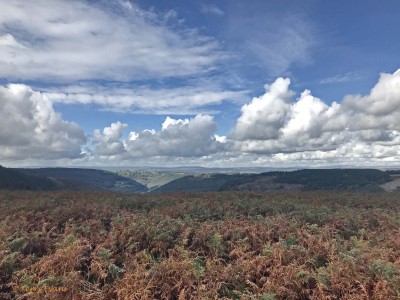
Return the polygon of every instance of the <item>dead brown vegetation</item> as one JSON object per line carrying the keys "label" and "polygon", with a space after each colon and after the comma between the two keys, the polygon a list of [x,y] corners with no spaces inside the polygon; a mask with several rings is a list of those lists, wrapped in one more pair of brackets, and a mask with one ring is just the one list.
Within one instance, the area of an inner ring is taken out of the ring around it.
{"label": "dead brown vegetation", "polygon": [[[54,192],[17,192],[1,191],[0,199],[0,299],[36,299],[38,292],[27,288],[43,288],[40,294],[43,299],[292,299],[400,299],[400,201],[396,193],[279,192],[267,193],[246,193],[242,192],[148,195],[102,193]],[[44,287],[67,287],[67,292],[44,291]]]}

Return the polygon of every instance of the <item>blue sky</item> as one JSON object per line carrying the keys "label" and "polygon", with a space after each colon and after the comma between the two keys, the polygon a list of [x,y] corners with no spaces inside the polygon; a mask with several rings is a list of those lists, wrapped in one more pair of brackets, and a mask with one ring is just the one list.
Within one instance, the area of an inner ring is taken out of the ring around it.
{"label": "blue sky", "polygon": [[238,1],[197,1],[137,0],[93,1],[41,0],[29,2],[16,0],[0,2],[0,126],[0,164],[7,166],[49,166],[155,165],[166,166],[189,165],[215,166],[312,167],[362,166],[391,167],[399,166],[400,150],[400,81],[399,65],[400,41],[397,37],[400,26],[400,3],[396,1]]}

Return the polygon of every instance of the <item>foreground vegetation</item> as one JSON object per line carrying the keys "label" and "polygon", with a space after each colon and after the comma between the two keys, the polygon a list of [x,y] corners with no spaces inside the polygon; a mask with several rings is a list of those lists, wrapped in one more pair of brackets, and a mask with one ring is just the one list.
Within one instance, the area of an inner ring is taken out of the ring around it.
{"label": "foreground vegetation", "polygon": [[20,192],[1,191],[0,199],[0,299],[39,299],[64,299],[343,299],[400,299],[400,200],[397,193],[291,192],[249,193],[239,192],[207,193],[179,193],[148,195],[120,194],[101,192]]}

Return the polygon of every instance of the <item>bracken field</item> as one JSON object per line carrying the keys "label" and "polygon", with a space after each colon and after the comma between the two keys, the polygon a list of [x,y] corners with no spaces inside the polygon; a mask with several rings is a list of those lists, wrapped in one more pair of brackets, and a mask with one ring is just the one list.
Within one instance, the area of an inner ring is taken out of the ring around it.
{"label": "bracken field", "polygon": [[400,299],[400,202],[398,193],[293,192],[244,193],[240,192],[200,193],[177,193],[150,195],[124,194],[97,192],[44,192],[0,191],[0,299],[264,299]]}

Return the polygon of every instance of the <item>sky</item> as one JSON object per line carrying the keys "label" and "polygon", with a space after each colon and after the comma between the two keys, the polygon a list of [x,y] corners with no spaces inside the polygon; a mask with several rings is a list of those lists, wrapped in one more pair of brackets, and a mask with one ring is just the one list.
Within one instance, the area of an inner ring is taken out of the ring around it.
{"label": "sky", "polygon": [[400,41],[398,34],[400,27],[400,2],[396,0],[317,1],[221,0],[212,1],[162,0],[34,0],[0,0],[0,165],[12,167],[35,166],[132,166],[171,166],[306,168],[369,167],[400,168]]}

